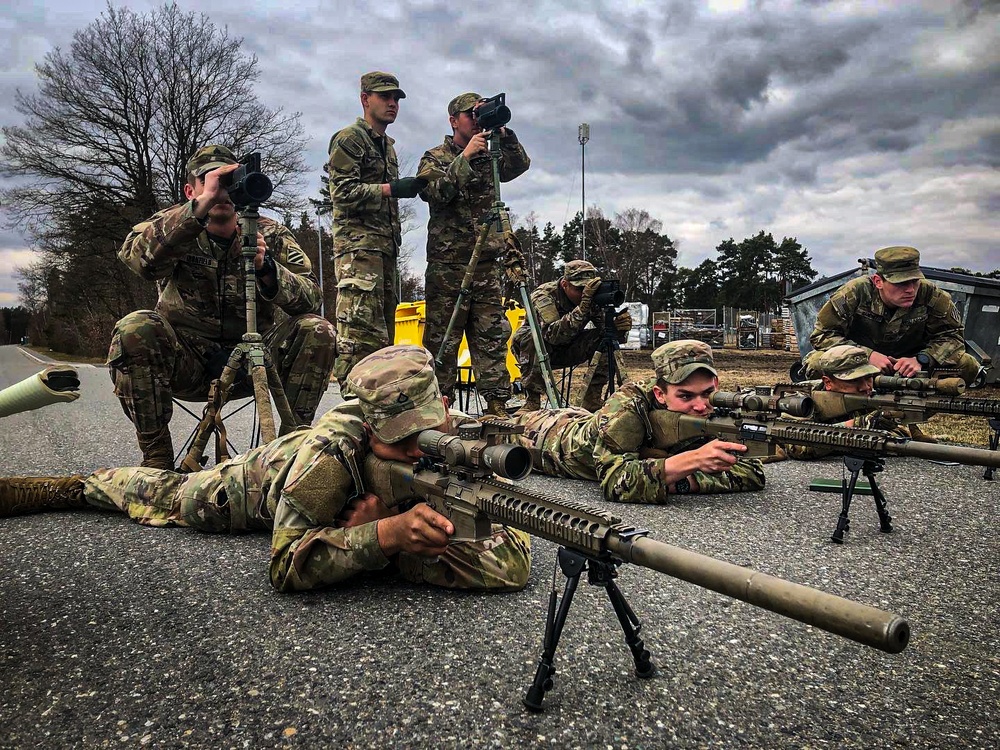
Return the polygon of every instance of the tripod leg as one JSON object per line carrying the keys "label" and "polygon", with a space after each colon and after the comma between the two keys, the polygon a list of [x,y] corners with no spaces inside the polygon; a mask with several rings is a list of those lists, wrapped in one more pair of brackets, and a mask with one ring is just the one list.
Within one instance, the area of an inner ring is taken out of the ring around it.
{"label": "tripod leg", "polygon": [[272,361],[268,356],[265,360],[265,366],[267,374],[267,379],[272,401],[280,419],[281,429],[280,434],[285,434],[300,426],[299,418],[294,414],[277,371]]}
{"label": "tripod leg", "polygon": [[612,580],[607,580],[605,588],[625,635],[625,641],[631,652],[634,662],[637,676],[646,679],[653,677],[656,673],[656,668],[651,659],[651,655],[645,647],[640,635],[642,627],[641,622],[629,605],[617,584]]}
{"label": "tripod leg", "polygon": [[262,440],[266,443],[275,439],[276,431],[270,395],[268,388],[268,377],[265,367],[253,366],[251,372],[255,399],[258,405],[258,412],[261,425]]}
{"label": "tripod leg", "polygon": [[[997,451],[1000,446],[1000,418],[989,418],[988,424],[992,431],[989,437],[989,450]],[[984,472],[983,478],[986,480],[993,480],[995,475],[995,467],[987,467]]]}
{"label": "tripod leg", "polygon": [[567,577],[562,600],[557,603],[557,593],[554,579],[550,592],[542,654],[532,684],[528,689],[522,701],[529,710],[537,713],[542,711],[542,704],[545,693],[553,687],[553,679],[556,672],[553,662],[555,653],[580,576],[586,565],[585,558],[579,555],[560,548],[558,553],[560,566]]}
{"label": "tripod leg", "polygon": [[876,510],[880,523],[880,531],[884,533],[888,533],[892,532],[893,528],[891,524],[892,519],[887,509],[887,502],[885,497],[875,480],[874,471],[870,470],[865,471],[865,475],[869,481],[872,491]]}
{"label": "tripod leg", "polygon": [[855,467],[847,462],[854,459],[845,458],[845,464],[847,464],[851,472],[849,480],[842,480],[842,509],[838,519],[837,526],[831,537],[832,541],[839,544],[843,542],[844,533],[849,531],[849,513],[851,502],[853,496],[860,471],[861,466]]}
{"label": "tripod leg", "polygon": [[242,352],[238,347],[232,353],[218,380],[214,381],[210,389],[209,399],[188,450],[177,469],[184,474],[203,470],[206,459],[204,453],[210,439],[217,426],[221,411],[227,401],[237,374],[242,365]]}

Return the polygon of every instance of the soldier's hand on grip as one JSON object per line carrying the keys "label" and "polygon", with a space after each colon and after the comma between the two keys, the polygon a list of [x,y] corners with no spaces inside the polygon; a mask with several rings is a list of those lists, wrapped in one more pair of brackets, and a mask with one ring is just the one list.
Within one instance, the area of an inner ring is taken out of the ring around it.
{"label": "soldier's hand on grip", "polygon": [[614,324],[616,331],[622,333],[630,331],[633,325],[633,321],[629,311],[626,309],[614,317]]}
{"label": "soldier's hand on grip", "polygon": [[747,446],[740,443],[735,443],[719,440],[714,440],[692,452],[696,458],[696,468],[701,471],[712,474],[719,473],[732,467],[738,460],[735,454],[746,452]]}
{"label": "soldier's hand on grip", "polygon": [[454,532],[454,527],[448,519],[435,511],[426,504],[420,503],[404,513],[378,520],[376,530],[379,545],[386,557],[402,552],[431,557],[443,554],[447,549],[450,535]]}
{"label": "soldier's hand on grip", "polygon": [[601,283],[601,277],[593,277],[586,285],[583,289],[581,301],[579,305],[580,309],[585,315],[589,314],[593,303],[593,298],[596,295]]}

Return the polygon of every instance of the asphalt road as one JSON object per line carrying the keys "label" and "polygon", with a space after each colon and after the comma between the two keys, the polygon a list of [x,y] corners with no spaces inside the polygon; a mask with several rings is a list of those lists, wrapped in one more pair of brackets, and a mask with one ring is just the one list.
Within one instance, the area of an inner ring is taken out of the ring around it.
{"label": "asphalt road", "polygon": [[[635,565],[623,568],[619,583],[644,623],[642,634],[660,671],[652,680],[637,680],[612,612],[601,590],[581,585],[556,658],[558,674],[542,715],[528,714],[520,703],[537,663],[556,547],[536,540],[532,578],[523,592],[507,595],[462,595],[406,584],[390,573],[366,577],[337,590],[284,596],[271,591],[266,575],[267,535],[228,537],[138,527],[122,516],[89,511],[0,519],[0,747],[543,747],[994,748],[1000,746],[1000,543],[997,536],[1000,483],[984,482],[981,468],[940,466],[905,458],[891,461],[881,478],[897,530],[880,534],[870,498],[857,499],[846,545],[830,544],[840,499],[805,490],[811,477],[840,477],[840,462],[771,464],[766,491],[740,496],[687,497],[668,507],[612,506],[603,502],[596,485],[533,476],[527,486],[612,509],[660,539],[898,613],[912,623],[912,644],[900,655],[888,655]],[[0,474],[68,473],[137,462],[138,450],[103,368],[80,366],[83,396],[77,400],[0,421]],[[13,347],[1,347],[0,388],[41,368]]]}

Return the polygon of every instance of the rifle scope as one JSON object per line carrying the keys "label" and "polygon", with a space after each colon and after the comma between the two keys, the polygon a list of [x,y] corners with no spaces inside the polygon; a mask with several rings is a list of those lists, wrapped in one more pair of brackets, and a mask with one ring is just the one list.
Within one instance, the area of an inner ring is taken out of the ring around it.
{"label": "rifle scope", "polygon": [[418,443],[421,450],[427,455],[444,461],[448,466],[475,469],[488,469],[496,475],[507,479],[518,480],[525,478],[532,470],[532,461],[530,451],[525,447],[510,443],[490,444],[485,440],[470,440],[446,434],[436,430],[424,430],[419,434]]}
{"label": "rifle scope", "polygon": [[932,392],[943,395],[962,395],[965,391],[966,385],[963,379],[957,377],[941,378],[908,378],[900,376],[875,376],[874,381],[874,388],[879,391],[915,391]]}
{"label": "rifle scope", "polygon": [[747,411],[762,412],[781,412],[796,417],[812,417],[814,406],[812,398],[808,396],[765,396],[753,393],[740,393],[717,391],[710,396],[710,403],[715,407],[733,410],[740,409]]}

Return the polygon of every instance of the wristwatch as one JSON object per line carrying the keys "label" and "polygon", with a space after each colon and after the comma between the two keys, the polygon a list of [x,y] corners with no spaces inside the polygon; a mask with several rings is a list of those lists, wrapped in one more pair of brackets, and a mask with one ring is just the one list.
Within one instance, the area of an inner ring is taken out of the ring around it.
{"label": "wristwatch", "polygon": [[675,494],[686,494],[690,493],[691,489],[691,485],[688,478],[684,477],[674,483],[675,490]]}

